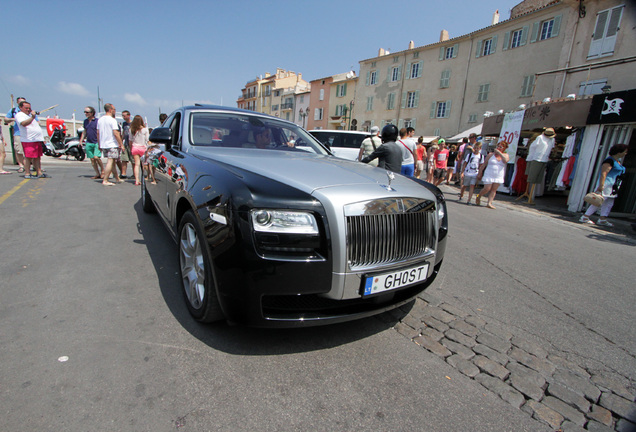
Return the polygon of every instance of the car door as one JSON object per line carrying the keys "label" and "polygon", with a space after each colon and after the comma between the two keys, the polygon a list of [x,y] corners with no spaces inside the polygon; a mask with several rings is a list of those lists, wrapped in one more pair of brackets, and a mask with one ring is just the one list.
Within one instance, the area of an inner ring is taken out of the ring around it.
{"label": "car door", "polygon": [[158,210],[161,215],[171,226],[173,225],[171,215],[171,199],[168,186],[172,181],[172,175],[173,169],[171,168],[174,164],[173,157],[174,148],[180,145],[181,139],[181,125],[182,115],[181,111],[177,111],[170,116],[163,124],[171,129],[171,142],[159,156],[155,174],[155,178],[157,183],[153,195],[156,199],[155,203]]}

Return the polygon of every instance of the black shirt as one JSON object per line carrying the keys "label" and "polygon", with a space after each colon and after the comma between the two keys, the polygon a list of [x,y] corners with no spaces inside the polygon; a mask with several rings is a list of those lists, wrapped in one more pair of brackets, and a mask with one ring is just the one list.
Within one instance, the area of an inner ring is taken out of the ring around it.
{"label": "black shirt", "polygon": [[401,173],[402,161],[402,152],[400,147],[394,142],[386,142],[379,147],[369,155],[363,158],[360,162],[367,163],[379,157],[378,167],[386,169],[397,173]]}

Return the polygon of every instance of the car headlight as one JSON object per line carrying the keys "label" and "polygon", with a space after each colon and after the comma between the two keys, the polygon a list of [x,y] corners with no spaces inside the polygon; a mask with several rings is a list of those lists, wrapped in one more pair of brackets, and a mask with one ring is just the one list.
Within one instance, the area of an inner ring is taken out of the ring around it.
{"label": "car headlight", "polygon": [[437,214],[440,225],[441,225],[445,215],[445,207],[441,202],[438,206],[437,210]]}
{"label": "car headlight", "polygon": [[316,220],[313,215],[307,212],[276,210],[262,210],[251,210],[251,219],[254,230],[258,232],[274,233],[305,234],[318,234],[319,232]]}

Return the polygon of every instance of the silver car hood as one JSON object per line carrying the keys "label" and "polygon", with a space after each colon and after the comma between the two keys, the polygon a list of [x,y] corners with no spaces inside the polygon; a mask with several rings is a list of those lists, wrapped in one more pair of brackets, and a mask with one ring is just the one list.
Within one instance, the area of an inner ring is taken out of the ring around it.
{"label": "silver car hood", "polygon": [[[373,185],[377,190],[378,194],[388,193],[389,177],[386,170],[374,167],[358,162],[346,160],[331,156],[317,155],[312,153],[290,152],[277,150],[205,148],[190,148],[189,152],[200,157],[213,159],[222,163],[266,177],[311,194],[320,189],[344,186],[361,185],[361,190]],[[394,174],[394,178],[390,182],[391,187],[402,196],[413,194],[421,196],[423,187],[410,179],[399,174]],[[237,169],[236,175],[241,175]]]}

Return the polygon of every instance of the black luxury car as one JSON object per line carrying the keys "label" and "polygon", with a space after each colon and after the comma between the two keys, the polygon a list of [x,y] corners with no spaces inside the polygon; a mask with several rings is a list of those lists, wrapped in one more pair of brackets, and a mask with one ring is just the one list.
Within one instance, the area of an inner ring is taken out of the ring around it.
{"label": "black luxury car", "polygon": [[158,213],[178,245],[181,276],[187,306],[195,319],[205,322],[221,320],[263,327],[317,325],[345,321],[373,315],[407,303],[432,283],[440,268],[444,254],[448,227],[445,201],[441,192],[430,184],[360,163],[335,157],[318,141],[294,123],[254,112],[224,107],[195,105],[183,107],[172,113],[162,127],[152,130],[147,158],[155,172],[156,184],[146,181],[142,184],[142,204],[145,211]]}

